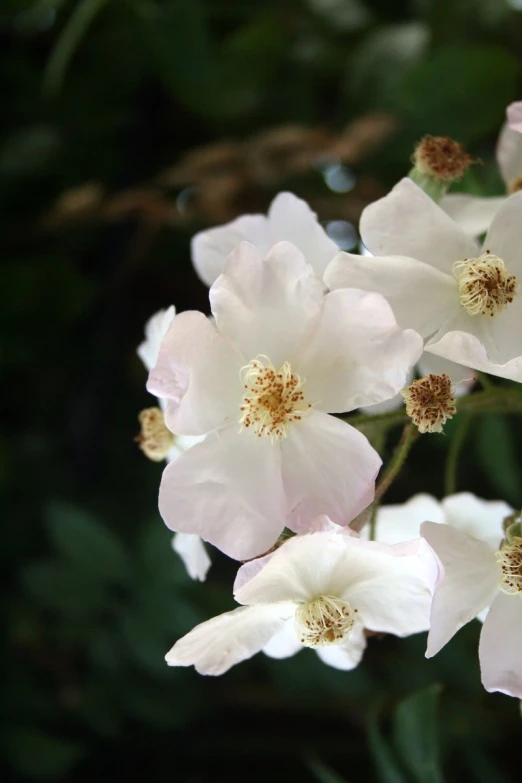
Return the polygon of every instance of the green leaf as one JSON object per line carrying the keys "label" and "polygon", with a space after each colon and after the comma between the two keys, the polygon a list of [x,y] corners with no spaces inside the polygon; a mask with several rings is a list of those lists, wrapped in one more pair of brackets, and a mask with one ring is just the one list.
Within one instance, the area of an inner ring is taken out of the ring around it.
{"label": "green leaf", "polygon": [[439,685],[433,685],[410,696],[401,702],[394,711],[393,720],[393,728],[394,745],[403,762],[405,767],[412,775],[416,783],[443,783],[443,778],[440,766],[440,757],[437,721],[437,712],[440,690]]}
{"label": "green leaf", "polygon": [[35,729],[23,728],[13,728],[4,739],[8,759],[19,774],[33,778],[42,779],[49,778],[54,780],[69,771],[84,754],[82,745],[70,742],[61,737],[57,738]]}
{"label": "green leaf", "polygon": [[21,581],[25,588],[33,597],[38,604],[66,614],[77,616],[94,613],[103,608],[104,602],[104,594],[103,587],[90,576],[73,565],[56,560],[47,560],[27,566],[21,573]]}
{"label": "green leaf", "polygon": [[501,414],[490,414],[480,418],[480,422],[476,432],[477,448],[478,454],[482,467],[487,474],[492,486],[499,495],[515,506],[519,506],[521,502],[520,491],[521,491],[520,472],[515,444],[515,434],[509,420]]}
{"label": "green leaf", "polygon": [[46,509],[46,518],[49,534],[58,551],[76,565],[96,578],[108,581],[126,582],[132,574],[132,563],[121,541],[114,533],[85,511],[77,507],[61,502],[54,502]]}
{"label": "green leaf", "polygon": [[382,736],[378,722],[379,709],[376,707],[371,710],[367,720],[367,739],[370,751],[374,761],[380,783],[409,783],[406,777],[400,769],[392,751],[385,739]]}
{"label": "green leaf", "polygon": [[317,758],[312,757],[308,759],[308,766],[314,775],[318,783],[346,783],[346,779],[339,775]]}

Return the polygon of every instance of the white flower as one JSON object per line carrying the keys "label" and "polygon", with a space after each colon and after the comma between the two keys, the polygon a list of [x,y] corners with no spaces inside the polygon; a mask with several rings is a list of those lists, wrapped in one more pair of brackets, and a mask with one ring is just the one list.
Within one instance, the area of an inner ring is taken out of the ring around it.
{"label": "white flower", "polygon": [[[502,502],[490,503],[489,512],[485,502],[479,503],[474,498],[475,508],[467,508],[467,526],[439,525],[424,521],[420,531],[441,562],[443,569],[434,595],[431,613],[431,627],[428,639],[427,658],[435,655],[462,626],[478,615],[486,614],[480,638],[479,651],[482,681],[487,691],[499,691],[522,699],[522,538],[516,537],[501,543],[503,534],[500,519],[501,515],[508,515],[513,511]],[[463,498],[458,513],[464,521],[465,503]]]}
{"label": "white flower", "polygon": [[361,232],[364,243],[376,256],[365,257],[339,253],[325,272],[325,282],[331,290],[351,286],[382,293],[389,300],[400,326],[416,329],[426,340],[425,351],[473,368],[522,382],[522,221],[522,192],[512,195],[499,210],[490,227],[482,250],[411,179],[405,178],[386,196],[365,209],[361,219]]}
{"label": "white flower", "polygon": [[272,202],[266,216],[261,214],[244,215],[225,225],[202,231],[194,236],[191,243],[192,260],[196,270],[202,281],[211,286],[223,271],[226,259],[242,240],[253,244],[263,256],[279,241],[289,241],[302,251],[318,276],[322,277],[328,264],[338,251],[338,247],[328,236],[319,223],[316,215],[305,202],[287,191],[278,194]]}
{"label": "white flower", "polygon": [[[508,196],[480,197],[462,193],[451,193],[441,198],[440,205],[443,210],[471,236],[478,237],[487,231],[495,215]],[[500,173],[504,181],[507,193],[514,193],[522,187],[522,135],[518,131],[522,130],[522,124],[517,128],[517,118],[522,102],[510,105],[507,110],[508,122],[504,123],[499,135],[496,147],[496,158]]]}
{"label": "white flower", "polygon": [[340,413],[393,396],[404,384],[409,370],[421,351],[422,341],[415,332],[399,330],[387,302],[379,295],[346,289],[325,295],[322,284],[297,248],[287,242],[277,244],[265,258],[252,246],[243,242],[229,258],[224,272],[209,291],[215,324],[199,312],[186,312],[176,316],[162,344],[158,363],[149,376],[148,390],[169,399],[165,420],[172,432],[208,436],[165,469],[160,489],[160,511],[169,528],[199,535],[236,559],[248,559],[265,552],[275,543],[285,524],[295,531],[306,531],[311,519],[325,512],[337,523],[345,526],[372,501],[380,458],[362,434],[330,413]]}
{"label": "white flower", "polygon": [[262,650],[271,657],[284,658],[294,654],[304,646],[314,648],[324,662],[339,669],[350,670],[359,664],[366,645],[364,630],[405,636],[428,629],[431,593],[437,574],[436,562],[426,546],[419,555],[418,541],[394,547],[360,540],[355,535],[327,530],[295,537],[285,542],[271,555],[248,563],[239,569],[234,588],[235,598],[242,606],[199,625],[176,643],[166,657],[168,664],[174,666],[193,666],[202,674],[218,675]]}
{"label": "white flower", "polygon": [[513,130],[517,132],[522,133],[522,101],[518,101],[511,104],[507,109],[507,114],[509,127]]}
{"label": "white flower", "polygon": [[[157,361],[161,343],[175,315],[175,307],[171,305],[168,309],[160,310],[149,319],[145,326],[145,339],[139,346],[137,350],[138,355],[149,372]],[[190,577],[195,580],[204,581],[211,563],[203,543],[198,536],[179,533],[172,538],[172,546],[181,558]],[[174,435],[173,444],[166,457],[168,462],[172,461],[189,448],[201,441],[201,437]],[[166,400],[158,396],[158,402],[164,412],[166,407]]]}

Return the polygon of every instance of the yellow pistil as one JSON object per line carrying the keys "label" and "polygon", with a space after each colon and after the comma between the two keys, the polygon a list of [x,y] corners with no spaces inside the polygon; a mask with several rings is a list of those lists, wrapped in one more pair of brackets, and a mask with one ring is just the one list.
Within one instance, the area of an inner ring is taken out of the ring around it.
{"label": "yellow pistil", "polygon": [[457,281],[460,299],[462,305],[470,315],[487,315],[493,317],[502,311],[508,304],[512,302],[517,292],[517,280],[515,276],[509,273],[503,260],[487,251],[478,258],[454,262],[453,267],[453,275]]}
{"label": "yellow pistil", "polygon": [[509,543],[505,543],[502,547],[496,554],[497,561],[501,567],[502,573],[499,585],[501,590],[505,593],[511,595],[520,595],[522,598],[522,537],[514,537]]}
{"label": "yellow pistil", "polygon": [[153,407],[142,410],[138,416],[141,427],[141,433],[134,439],[138,442],[139,447],[148,458],[153,461],[159,462],[165,459],[173,446],[175,437],[167,428],[165,424],[163,413],[159,407]]}
{"label": "yellow pistil", "polygon": [[401,392],[405,402],[406,412],[421,433],[442,432],[443,425],[456,414],[456,403],[450,377],[444,373],[442,375],[430,374],[414,382]]}
{"label": "yellow pistil", "polygon": [[357,617],[357,610],[353,609],[349,603],[333,596],[323,595],[312,601],[300,605],[296,611],[295,618],[295,629],[299,640],[305,647],[322,647],[342,643],[355,624]]}

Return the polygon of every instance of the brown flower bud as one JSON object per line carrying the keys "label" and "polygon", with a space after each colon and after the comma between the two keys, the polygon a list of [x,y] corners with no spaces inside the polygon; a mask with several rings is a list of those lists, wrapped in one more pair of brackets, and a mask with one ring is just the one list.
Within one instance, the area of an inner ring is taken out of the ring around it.
{"label": "brown flower bud", "polygon": [[442,137],[427,135],[418,143],[413,156],[413,162],[417,170],[422,174],[443,182],[448,183],[459,180],[474,161],[466,152],[461,144],[448,137]]}

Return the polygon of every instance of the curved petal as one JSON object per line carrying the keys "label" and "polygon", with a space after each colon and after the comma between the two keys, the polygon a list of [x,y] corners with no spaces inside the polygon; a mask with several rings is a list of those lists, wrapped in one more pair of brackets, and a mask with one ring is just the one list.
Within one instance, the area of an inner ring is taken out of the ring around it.
{"label": "curved petal", "polygon": [[[421,493],[414,496],[405,503],[379,506],[376,517],[375,534],[375,539],[386,544],[396,544],[420,537],[421,522],[428,521],[441,524],[445,521],[440,502],[430,495]],[[369,526],[366,526],[360,534],[366,538],[369,534]]]}
{"label": "curved petal", "polygon": [[365,208],[361,216],[360,231],[365,246],[375,255],[394,255],[405,256],[419,260],[451,276],[452,264],[458,260],[477,256],[477,244],[428,196],[410,178],[403,178],[388,195]]}
{"label": "curved petal", "polygon": [[342,288],[356,288],[368,291],[374,291],[383,295],[389,303],[400,326],[413,329],[425,338],[433,334],[450,315],[460,307],[456,282],[453,277],[415,259],[398,256],[387,256],[381,257],[352,255],[344,252],[338,254],[329,266],[325,275],[325,282],[330,290]]}
{"label": "curved petal", "polygon": [[442,578],[435,591],[431,611],[431,626],[428,638],[427,657],[433,657],[448,642],[461,627],[475,618],[480,611],[490,604],[497,590],[499,571],[494,555],[488,545],[448,525],[440,525],[425,521],[421,527],[421,533],[441,561],[444,571]]}
{"label": "curved petal", "polygon": [[287,241],[291,242],[302,251],[318,277],[322,278],[328,264],[338,251],[338,246],[328,236],[318,221],[316,215],[305,201],[288,192],[282,192],[277,195],[270,205],[268,216],[273,242]]}
{"label": "curved petal", "polygon": [[373,500],[376,476],[382,463],[381,459],[364,435],[354,428],[338,419],[313,409],[310,414],[291,428],[289,436],[281,442],[282,456],[282,473],[287,512],[287,526],[297,532],[306,532],[314,518],[325,513],[335,524],[346,525]]}
{"label": "curved petal", "polygon": [[266,646],[262,650],[267,656],[276,659],[282,659],[293,656],[303,648],[298,639],[294,629],[294,617],[291,617],[284,625],[270,640]]}
{"label": "curved petal", "polygon": [[326,664],[337,669],[347,671],[356,668],[363,656],[366,645],[366,639],[362,624],[358,623],[349,633],[347,641],[340,645],[333,645],[317,649],[316,652],[320,659]]}
{"label": "curved petal", "polygon": [[213,429],[226,424],[235,416],[238,420],[243,390],[240,378],[241,359],[206,316],[197,311],[187,311],[176,316],[162,342],[157,362],[149,375],[147,389],[158,397],[168,400],[165,418],[167,426],[173,433],[185,435],[203,435]]}
{"label": "curved petal", "polygon": [[299,347],[307,339],[319,317],[323,298],[323,286],[300,251],[289,242],[281,242],[273,247],[264,259],[250,244],[242,243],[228,258],[224,272],[210,290],[211,307],[219,329],[239,350],[247,362],[261,355],[267,356],[277,369],[286,361],[293,362]]}
{"label": "curved petal", "polygon": [[518,191],[505,200],[503,204],[494,217],[484,242],[484,249],[489,250],[504,261],[510,273],[517,275],[519,286],[518,297],[522,295],[520,288],[522,284],[522,228],[521,224],[522,206],[522,191]]}
{"label": "curved petal", "polygon": [[507,108],[507,118],[509,127],[513,130],[519,133],[522,133],[522,101],[518,101],[510,104]]}
{"label": "curved petal", "polygon": [[232,611],[213,618],[197,626],[175,644],[166,656],[167,663],[171,666],[193,666],[200,674],[215,675],[223,674],[234,665],[251,657],[262,650],[272,637],[283,627],[285,622],[295,611],[295,605],[286,603],[247,607],[239,607]]}
{"label": "curved petal", "polygon": [[409,373],[422,352],[423,344],[421,337],[414,331],[400,329],[389,305],[383,297],[378,294],[354,289],[342,289],[326,294],[319,323],[297,365],[297,370],[306,381],[304,388],[307,400],[311,402],[317,410],[340,413],[392,398],[406,384]]}
{"label": "curved petal", "polygon": [[522,700],[522,601],[519,596],[506,595],[500,592],[494,600],[485,620],[480,639],[479,650],[482,683],[488,692],[500,692]]}
{"label": "curved petal", "polygon": [[496,154],[498,165],[506,186],[519,177],[522,173],[522,135],[508,126],[507,122],[501,130],[497,143]]}
{"label": "curved petal", "polygon": [[441,504],[447,523],[456,529],[486,543],[495,552],[499,547],[504,535],[502,522],[505,518],[513,513],[513,509],[503,501],[495,501],[483,500],[468,492],[463,492],[446,497]]}
{"label": "curved petal", "polygon": [[191,253],[193,264],[198,275],[203,282],[210,287],[223,271],[227,257],[232,253],[241,242],[248,242],[255,246],[263,256],[274,243],[272,239],[269,223],[266,215],[254,214],[242,216],[226,224],[199,232],[191,239]]}
{"label": "curved petal", "polygon": [[147,322],[145,326],[145,340],[138,346],[137,353],[148,371],[150,371],[156,363],[159,355],[161,343],[168,330],[176,312],[175,308],[172,304],[168,309],[161,310],[154,314]]}
{"label": "curved petal", "polygon": [[506,196],[480,197],[462,193],[451,193],[443,197],[438,204],[470,237],[479,237],[487,231],[495,215],[506,199]]}
{"label": "curved petal", "polygon": [[266,438],[258,438],[250,432],[237,433],[237,424],[209,434],[203,442],[193,447],[167,466],[162,477],[159,495],[159,510],[168,527],[177,532],[197,534],[233,558],[242,560],[252,558],[264,553],[274,544],[285,524],[280,449]]}
{"label": "curved petal", "polygon": [[199,536],[191,534],[177,533],[172,540],[172,547],[176,553],[180,556],[190,577],[194,580],[201,581],[205,581],[209,569],[211,565],[211,561],[206,551],[203,541]]}

